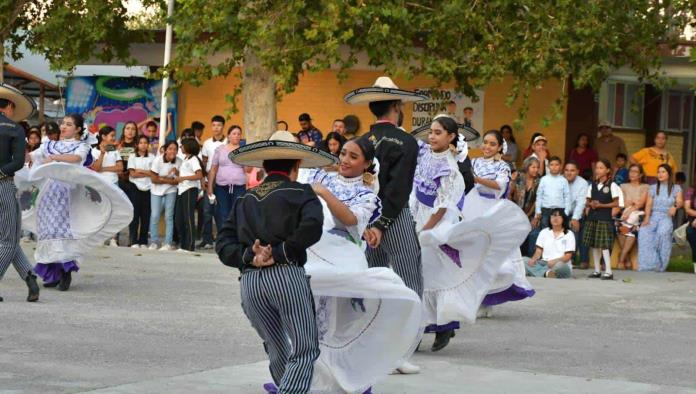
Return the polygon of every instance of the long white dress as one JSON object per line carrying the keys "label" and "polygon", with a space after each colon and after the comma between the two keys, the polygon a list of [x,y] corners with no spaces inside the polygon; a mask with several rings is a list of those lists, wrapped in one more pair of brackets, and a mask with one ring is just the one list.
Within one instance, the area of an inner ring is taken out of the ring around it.
{"label": "long white dress", "polygon": [[[462,216],[461,210],[469,204],[468,197],[464,197],[464,181],[459,171],[454,154],[448,151],[440,153],[432,152],[428,145],[420,143],[418,162],[410,204],[416,223],[422,250],[424,285],[423,303],[425,332],[436,332],[459,328],[459,321],[474,323],[478,307],[492,284],[508,251],[522,242],[526,234],[519,231],[527,221],[524,213],[508,210],[504,203],[494,205],[474,216]],[[446,214],[432,230],[421,231],[423,227],[433,214],[442,208],[447,209]]]}
{"label": "long white dress", "polygon": [[[83,163],[88,160],[90,148],[85,142],[77,140],[47,141],[30,155],[34,166],[24,170],[16,178],[20,202],[23,212],[23,228],[37,234],[38,240],[35,252],[36,272],[46,282],[57,282],[63,272],[79,271],[78,264],[88,250],[104,242],[130,223],[132,216],[132,206],[126,195],[115,185],[106,180],[98,173],[83,167]],[[49,156],[59,154],[78,155],[81,159],[80,163],[49,162],[44,164]]]}
{"label": "long white dress", "polygon": [[357,218],[357,225],[346,226],[334,218],[324,203],[324,232],[320,241],[309,249],[305,270],[311,278],[311,287],[314,294],[321,352],[315,366],[311,393],[362,393],[401,364],[415,349],[421,336],[421,302],[417,294],[405,286],[401,278],[388,268],[369,268],[365,255],[365,245],[361,238],[365,228],[380,215],[380,201],[376,194],[362,182],[362,177],[347,179],[335,173],[328,173],[316,169],[305,178],[308,183],[321,183],[347,206]]}
{"label": "long white dress", "polygon": [[[510,178],[510,169],[508,164],[501,160],[475,158],[472,162],[472,168],[475,175],[479,177],[495,181],[500,189],[493,189],[477,183],[467,196],[467,202],[462,212],[465,217],[475,217],[501,203],[505,206],[505,212],[511,214],[515,212],[524,215],[518,206],[504,198],[507,194]],[[535,292],[532,286],[526,278],[525,270],[519,246],[532,228],[525,217],[524,223],[520,223],[515,229],[516,233],[523,234],[522,238],[509,252],[498,272],[495,281],[490,287],[488,293],[481,303],[485,306],[491,306],[510,301],[515,301],[534,296]]]}

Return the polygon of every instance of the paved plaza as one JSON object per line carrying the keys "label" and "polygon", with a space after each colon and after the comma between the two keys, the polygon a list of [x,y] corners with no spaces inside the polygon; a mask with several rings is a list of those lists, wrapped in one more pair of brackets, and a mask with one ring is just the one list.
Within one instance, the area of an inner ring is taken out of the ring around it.
{"label": "paved plaza", "polygon": [[[73,286],[68,293],[42,288],[40,303],[27,304],[25,287],[11,267],[0,286],[0,293],[6,300],[0,304],[0,393],[66,393],[87,392],[110,393],[262,393],[261,384],[270,380],[261,343],[240,309],[238,271],[222,266],[212,253],[196,255],[106,247],[95,249],[79,273],[73,276]],[[433,337],[427,335],[413,361],[424,369],[420,375],[387,377],[374,388],[374,394],[387,393],[696,393],[696,274],[616,273],[614,282],[585,279],[587,271],[575,271],[573,280],[532,280],[538,294],[531,299],[496,307],[493,317],[462,328],[446,349],[435,354],[428,351]],[[33,244],[23,244],[31,257]]]}

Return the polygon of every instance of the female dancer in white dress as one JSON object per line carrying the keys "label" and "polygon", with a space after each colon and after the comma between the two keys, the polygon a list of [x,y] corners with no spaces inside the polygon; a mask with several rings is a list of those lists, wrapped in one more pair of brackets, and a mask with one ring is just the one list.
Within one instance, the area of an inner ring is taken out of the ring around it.
{"label": "female dancer in white dress", "polygon": [[[405,286],[401,278],[388,268],[369,268],[365,255],[366,244],[362,239],[366,227],[380,215],[380,201],[370,184],[378,178],[368,172],[374,158],[374,147],[370,141],[358,139],[346,143],[342,148],[338,173],[321,170],[312,170],[307,173],[306,182],[311,184],[324,205],[324,232],[320,241],[307,251],[308,260],[304,267],[311,280],[311,288],[314,295],[321,353],[314,367],[311,393],[369,393],[372,385],[387,375],[412,354],[421,337],[421,303],[417,294]],[[266,391],[274,393],[274,384],[265,384]]]}
{"label": "female dancer in white dress", "polygon": [[48,141],[31,154],[32,168],[28,175],[29,183],[37,184],[39,189],[35,207],[30,203],[23,206],[24,216],[33,219],[26,222],[28,229],[38,234],[38,240],[35,255],[37,274],[42,277],[45,287],[56,287],[63,292],[69,290],[72,278],[70,273],[79,271],[78,263],[89,249],[102,243],[127,225],[132,218],[132,207],[127,197],[116,185],[109,182],[96,172],[83,167],[90,151],[90,146],[80,139],[84,124],[82,117],[76,113],[65,117],[61,125],[61,139],[57,141]]}
{"label": "female dancer in white dress", "polygon": [[[484,134],[482,147],[483,157],[475,158],[472,162],[476,185],[475,189],[467,195],[467,204],[464,209],[464,215],[477,215],[499,200],[504,199],[507,194],[510,180],[510,166],[500,158],[505,150],[503,137],[499,131],[491,130]],[[507,258],[499,271],[495,282],[484,299],[478,317],[491,317],[492,306],[509,301],[517,301],[534,295],[534,289],[526,278],[524,264],[518,248],[513,248],[511,253]],[[526,235],[529,231],[529,222],[523,228]],[[521,212],[520,208],[514,207]]]}
{"label": "female dancer in white dress", "polygon": [[[435,116],[427,134],[429,145],[419,140],[419,154],[410,203],[422,249],[423,271],[425,288],[423,297],[425,332],[437,334],[431,350],[438,351],[445,347],[462,321],[473,323],[480,303],[493,282],[506,255],[522,241],[526,234],[522,229],[527,221],[523,213],[508,209],[503,201],[474,217],[462,219],[461,208],[469,202],[465,200],[465,185],[457,164],[455,144],[459,138],[460,125],[452,118],[446,115]],[[421,140],[425,134],[424,130],[417,130],[413,133]]]}

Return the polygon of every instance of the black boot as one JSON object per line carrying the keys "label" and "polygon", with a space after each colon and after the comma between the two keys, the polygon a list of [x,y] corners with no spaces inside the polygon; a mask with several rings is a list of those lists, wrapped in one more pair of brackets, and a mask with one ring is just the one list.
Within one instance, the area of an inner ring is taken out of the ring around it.
{"label": "black boot", "polygon": [[60,281],[55,281],[53,282],[44,282],[43,285],[44,288],[53,288],[57,287]]}
{"label": "black boot", "polygon": [[71,273],[69,272],[64,272],[62,275],[60,280],[58,284],[58,290],[62,291],[66,291],[69,290],[71,283]]}
{"label": "black boot", "polygon": [[36,276],[29,272],[26,279],[26,283],[29,291],[27,299],[28,302],[34,302],[38,301],[39,297],[39,292],[40,290],[36,280]]}
{"label": "black boot", "polygon": [[436,333],[436,337],[431,349],[434,352],[441,350],[447,346],[451,338],[455,336],[454,330],[449,330]]}

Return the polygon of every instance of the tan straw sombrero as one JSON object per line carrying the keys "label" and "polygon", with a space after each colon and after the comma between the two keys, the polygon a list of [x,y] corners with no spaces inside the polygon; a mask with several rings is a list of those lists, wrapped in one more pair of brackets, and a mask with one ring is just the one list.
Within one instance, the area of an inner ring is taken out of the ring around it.
{"label": "tan straw sombrero", "polygon": [[416,92],[399,89],[389,77],[383,76],[378,78],[371,87],[360,88],[352,91],[344,96],[344,100],[350,104],[358,104],[379,101],[400,100],[404,102],[411,102],[422,101],[429,97]]}
{"label": "tan straw sombrero", "polygon": [[328,166],[337,163],[337,159],[334,156],[315,147],[308,146],[298,143],[293,134],[287,131],[277,131],[266,141],[261,141],[243,146],[235,150],[229,154],[229,159],[236,164],[251,167],[263,167],[263,160],[301,160],[300,167],[305,168],[312,168]]}
{"label": "tan straw sombrero", "polygon": [[[472,127],[459,123],[457,123],[458,127],[458,132],[462,137],[465,141],[469,142],[474,141],[480,138],[480,134],[477,130]],[[413,130],[410,134],[415,138],[427,142],[428,136],[432,121]],[[434,120],[447,115],[438,115],[433,118]]]}
{"label": "tan straw sombrero", "polygon": [[36,108],[35,102],[29,97],[25,95],[18,89],[10,85],[4,83],[0,83],[0,99],[5,99],[10,101],[15,105],[14,114],[9,118],[13,121],[18,122],[27,119],[32,115]]}

